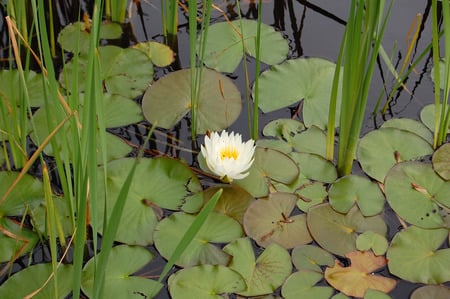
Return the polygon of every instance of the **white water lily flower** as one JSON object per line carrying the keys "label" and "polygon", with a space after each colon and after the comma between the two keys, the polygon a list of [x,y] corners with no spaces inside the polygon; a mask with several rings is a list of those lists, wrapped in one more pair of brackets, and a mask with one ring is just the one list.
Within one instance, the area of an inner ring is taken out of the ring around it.
{"label": "white water lily flower", "polygon": [[248,171],[254,160],[255,144],[254,140],[251,139],[244,143],[243,144],[241,135],[233,132],[229,134],[224,130],[220,135],[216,132],[210,134],[210,136],[205,135],[205,144],[201,146],[201,152],[205,159],[208,167],[211,171],[226,181],[230,182],[234,179],[244,179],[249,173]]}

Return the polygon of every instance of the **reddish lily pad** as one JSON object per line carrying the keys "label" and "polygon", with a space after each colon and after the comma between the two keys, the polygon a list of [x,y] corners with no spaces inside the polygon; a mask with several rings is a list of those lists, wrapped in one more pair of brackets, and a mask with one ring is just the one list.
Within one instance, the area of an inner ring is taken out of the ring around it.
{"label": "reddish lily pad", "polygon": [[355,252],[351,252],[345,255],[351,260],[351,265],[347,267],[343,267],[337,259],[334,266],[335,267],[328,267],[325,271],[325,278],[329,284],[346,295],[361,298],[363,297],[368,289],[373,289],[383,291],[384,293],[388,293],[396,286],[396,282],[394,279],[372,274],[375,271],[383,267],[387,264],[386,258],[381,256],[375,256],[371,251],[361,252],[357,251]]}
{"label": "reddish lily pad", "polygon": [[312,241],[311,237],[306,226],[306,218],[305,214],[291,215],[296,204],[297,198],[295,195],[287,193],[272,193],[266,198],[261,198],[250,205],[244,216],[244,227],[247,235],[254,239],[260,246],[265,247],[274,242],[286,248],[292,248],[299,245],[306,244]]}

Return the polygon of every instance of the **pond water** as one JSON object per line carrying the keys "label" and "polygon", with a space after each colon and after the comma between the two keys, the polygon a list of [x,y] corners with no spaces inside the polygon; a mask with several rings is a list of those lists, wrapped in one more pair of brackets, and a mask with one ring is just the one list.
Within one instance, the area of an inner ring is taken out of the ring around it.
{"label": "pond water", "polygon": [[[339,1],[319,0],[310,2],[299,0],[263,0],[263,23],[272,25],[278,30],[282,31],[285,38],[289,40],[289,58],[306,57],[320,57],[334,62],[337,58],[347,16],[349,1]],[[381,125],[383,121],[395,117],[406,117],[418,119],[420,108],[433,101],[433,84],[430,77],[431,57],[427,56],[411,75],[406,83],[408,90],[398,90],[385,116],[378,113],[374,116],[372,112],[382,91],[382,105],[396,82],[384,63],[380,60],[374,76],[369,98],[365,122],[363,126],[363,134]],[[392,58],[392,64],[398,67],[403,64],[412,35],[409,31],[417,16],[422,15],[424,22],[420,30],[419,37],[412,53],[411,62],[431,43],[431,17],[429,13],[431,1],[415,0],[397,0],[394,4],[383,42],[384,49]],[[161,12],[159,2],[141,0],[142,14],[138,14],[135,5],[130,5],[131,40],[139,42],[151,39],[162,42]],[[195,158],[198,147],[191,148],[188,120],[184,119],[172,133],[178,140],[173,143],[179,149],[173,150],[167,146],[169,138],[164,134],[156,135],[157,140],[152,143],[156,150],[179,156],[191,163]],[[189,38],[187,13],[180,8],[177,60],[170,68],[156,69],[157,78],[171,71],[189,67]],[[117,134],[137,144],[142,142],[140,134],[144,134],[147,127],[143,124],[141,125],[111,130]],[[260,114],[260,129],[271,120],[282,117],[291,118],[299,107],[293,106],[272,113]],[[418,285],[399,280],[398,286],[389,294],[394,298],[406,298]],[[247,113],[244,106],[240,118],[229,128],[248,138]],[[164,264],[163,258],[159,257],[140,272],[150,276],[157,276]],[[242,62],[236,71],[228,76],[233,79],[244,95],[246,85]],[[253,0],[241,2],[242,14],[256,19]],[[387,217],[391,238],[400,225],[395,217]],[[223,21],[223,15],[215,9],[212,18],[213,22]],[[226,10],[230,2],[224,1],[216,1],[219,8]],[[167,289],[163,289],[156,299],[169,298]],[[248,59],[249,69],[254,69],[254,59]],[[237,9],[235,6],[227,15],[232,18]],[[249,80],[253,82],[255,74],[251,71]],[[23,266],[17,263],[13,270],[19,270]],[[89,11],[89,0],[82,4]],[[40,259],[40,250],[38,247],[35,258]],[[70,18],[66,13],[60,12],[60,16]],[[199,137],[198,143],[203,143],[203,137]],[[262,71],[270,67],[263,65]],[[389,275],[385,269],[382,274]],[[157,251],[151,246],[151,251]],[[67,23],[67,19],[60,22]]]}

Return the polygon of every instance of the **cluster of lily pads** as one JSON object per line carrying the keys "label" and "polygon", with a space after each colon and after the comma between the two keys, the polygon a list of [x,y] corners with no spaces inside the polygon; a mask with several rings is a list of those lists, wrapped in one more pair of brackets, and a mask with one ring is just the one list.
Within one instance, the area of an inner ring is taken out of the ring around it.
{"label": "cluster of lily pads", "polygon": [[[265,114],[303,101],[302,119],[276,119],[265,125],[256,146],[253,163],[246,177],[224,184],[215,178],[203,155],[197,155],[201,171],[212,176],[200,176],[183,161],[172,157],[147,157],[139,160],[115,239],[120,244],[112,249],[105,275],[105,298],[155,297],[159,282],[134,273],[150,262],[155,255],[146,248],[152,245],[163,258],[169,259],[201,208],[220,189],[224,189],[221,198],[192,242],[175,263],[179,268],[168,279],[167,286],[172,298],[219,298],[233,293],[241,297],[276,298],[388,298],[399,279],[426,285],[414,291],[410,298],[449,298],[450,289],[443,285],[450,280],[450,250],[448,246],[450,219],[450,143],[433,151],[433,107],[424,107],[420,121],[409,119],[392,119],[360,139],[356,159],[363,172],[340,177],[333,162],[325,158],[328,107],[335,64],[322,58],[302,58],[287,60],[288,46],[283,37],[269,26],[262,24],[261,61],[273,66],[260,75],[259,107]],[[164,129],[172,129],[190,110],[190,70],[175,71],[153,82],[153,67],[171,64],[173,53],[163,45],[150,42],[125,49],[109,45],[99,47],[101,74],[105,89],[103,98],[107,128],[119,127],[146,120]],[[256,21],[216,23],[210,27],[206,48],[205,70],[198,107],[198,133],[227,129],[241,113],[241,95],[233,81],[223,74],[233,72],[244,55],[255,55]],[[45,238],[45,205],[42,181],[26,174],[5,201],[0,203],[0,226],[20,238],[12,238],[7,234],[0,234],[0,262],[7,262],[20,250],[20,255],[32,251],[40,238]],[[97,229],[101,234],[105,206],[112,206],[136,158],[126,156],[132,148],[119,137],[108,134],[108,164],[99,166],[99,173],[106,165],[107,179],[98,181]],[[23,297],[41,287],[51,274],[51,264],[36,264],[15,273],[0,286],[0,298]],[[79,78],[83,78],[88,33],[81,22],[65,27],[59,36],[60,47],[78,57]],[[42,92],[39,87],[39,74],[30,73],[27,84],[33,95],[35,131],[30,128],[30,139],[44,139],[49,133]],[[69,206],[55,193],[54,200],[66,238],[73,234]],[[58,290],[62,299],[71,292],[72,265],[66,264],[59,267]],[[86,296],[92,297],[94,262],[88,261],[83,269],[82,290]],[[0,196],[17,177],[18,173],[1,171]],[[51,280],[34,298],[54,298],[55,289]],[[101,38],[117,38],[121,33],[116,26],[104,25]],[[61,89],[71,85],[70,70],[60,74]],[[1,80],[18,80],[13,71],[0,71]],[[396,222],[395,216],[403,226],[399,231],[389,232],[388,222]],[[16,220],[25,214],[30,215],[32,227],[26,227]],[[13,96],[12,83],[0,86],[2,95]],[[80,38],[79,53],[75,53],[71,37],[75,32]],[[132,99],[144,93],[141,107]],[[385,267],[391,275],[387,277],[376,273]],[[53,150],[49,145],[44,152],[51,157]],[[66,71],[74,66],[69,61]]]}

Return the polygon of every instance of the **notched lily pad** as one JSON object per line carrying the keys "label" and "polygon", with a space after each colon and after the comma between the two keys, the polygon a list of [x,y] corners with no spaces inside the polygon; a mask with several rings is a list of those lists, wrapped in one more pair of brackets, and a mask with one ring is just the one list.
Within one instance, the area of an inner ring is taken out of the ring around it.
{"label": "notched lily pad", "polygon": [[0,242],[1,246],[0,251],[0,263],[8,262],[26,254],[27,253],[33,250],[33,249],[39,240],[39,237],[37,233],[15,221],[5,217],[6,218],[0,218],[0,226],[4,231],[0,232]]}
{"label": "notched lily pad", "polygon": [[[24,96],[23,84],[18,70],[0,70],[0,82],[2,82],[0,86],[0,101],[11,107],[16,106],[21,106],[28,103],[20,103]],[[43,105],[45,97],[43,85],[43,75],[29,70],[25,75],[25,82],[30,101],[29,103],[31,107],[39,107]],[[0,133],[0,141],[2,136]],[[1,121],[0,125],[3,125]]]}
{"label": "notched lily pad", "polygon": [[255,259],[252,244],[248,238],[240,238],[227,245],[223,250],[233,257],[229,267],[242,275],[247,285],[247,289],[236,293],[243,296],[257,296],[271,293],[281,286],[284,281],[292,271],[292,266],[289,254],[286,249],[274,243],[270,245]]}
{"label": "notched lily pad", "polygon": [[180,270],[170,276],[168,280],[168,284],[171,298],[176,299],[190,298],[203,299],[211,299],[224,298],[221,296],[230,293],[235,293],[246,289],[246,285],[244,280],[240,274],[227,267],[220,265],[202,265]]}
{"label": "notched lily pad", "polygon": [[421,158],[421,157],[432,154],[433,150],[430,144],[424,139],[415,133],[395,128],[385,128],[377,130],[371,131],[360,140],[357,151],[357,158],[360,163],[362,168],[366,174],[380,182],[383,182],[386,175],[390,168],[400,161],[404,161]]}
{"label": "notched lily pad", "polygon": [[[303,99],[303,106],[302,113],[305,126],[308,127],[315,125],[322,129],[327,128],[329,105],[332,85],[335,68],[335,64],[327,60],[319,58],[297,58],[299,59],[289,60],[279,65],[274,66],[261,74],[259,84],[259,106],[264,113],[274,111],[297,103]],[[338,99],[337,111],[340,111],[340,99]],[[336,116],[336,125],[338,125],[339,116]]]}
{"label": "notched lily pad", "polygon": [[445,180],[449,181],[450,179],[450,143],[447,143],[438,148],[435,152],[432,157],[432,162],[434,170]]}
{"label": "notched lily pad", "polygon": [[291,143],[290,141],[295,135],[300,133],[306,129],[303,123],[294,119],[287,118],[283,119],[277,119],[272,121],[265,125],[263,132],[263,136],[274,137],[285,140],[289,143]]}
{"label": "notched lily pad", "polygon": [[[192,266],[202,264],[216,264],[227,265],[229,261],[230,256],[213,243],[226,243],[242,236],[243,232],[240,224],[235,220],[225,215],[213,211],[209,216],[193,240],[175,263],[182,267]],[[154,237],[155,245],[161,255],[167,259],[169,259],[181,239],[194,220],[196,216],[187,214],[181,212],[177,212],[162,220],[157,226],[155,230]]]}
{"label": "notched lily pad", "polygon": [[306,218],[305,214],[291,215],[296,204],[297,198],[295,195],[287,193],[272,193],[266,198],[261,198],[251,204],[248,208],[244,216],[244,227],[247,235],[256,241],[260,246],[265,247],[272,243],[276,243],[286,248],[292,248],[299,245],[310,243],[312,240],[306,225]]}
{"label": "notched lily pad", "polygon": [[378,215],[365,218],[356,206],[351,209],[347,214],[342,214],[337,212],[328,204],[322,204],[310,208],[307,217],[307,222],[309,230],[314,240],[323,248],[335,254],[343,256],[349,252],[356,251],[356,240],[358,235],[366,231],[373,231],[384,236],[387,232],[387,227],[383,218]]}
{"label": "notched lily pad", "polygon": [[283,298],[288,299],[295,299],[299,298],[306,299],[328,299],[332,295],[334,291],[332,287],[326,286],[317,286],[316,284],[323,279],[323,275],[317,272],[301,270],[292,274],[286,281],[283,286],[281,292]]}
{"label": "notched lily pad", "polygon": [[292,259],[293,263],[298,270],[314,271],[322,274],[322,270],[320,266],[333,266],[334,262],[334,257],[330,253],[323,249],[317,246],[311,245],[303,245],[294,248],[292,252]]}
{"label": "notched lily pad", "polygon": [[[200,88],[201,92],[198,100],[197,119],[197,133],[202,134],[207,130],[214,131],[220,131],[230,126],[237,118],[240,114],[242,105],[240,92],[234,83],[227,77],[215,71],[204,68]],[[169,129],[176,125],[191,109],[191,79],[190,81],[191,72],[188,68],[170,73],[154,83],[147,90],[144,95],[142,103],[142,107],[145,118],[150,122],[162,128]]]}
{"label": "notched lily pad", "polygon": [[[428,127],[430,131],[434,132],[435,128],[434,129],[435,119],[435,114],[436,114],[435,110],[435,106],[434,104],[431,104],[424,106],[420,112],[420,118],[423,123]],[[449,126],[447,133],[450,133],[450,128]]]}
{"label": "notched lily pad", "polygon": [[389,245],[387,240],[385,236],[379,234],[371,231],[365,231],[357,237],[356,244],[357,248],[361,251],[365,251],[372,250],[374,254],[378,256],[383,255],[384,255]]}
{"label": "notched lily pad", "polygon": [[393,167],[386,176],[385,185],[386,198],[393,210],[403,219],[412,224],[425,228],[431,228],[448,227],[448,219],[450,215],[446,212],[450,207],[450,182],[444,180],[435,173],[430,163],[412,162],[403,162]]}
{"label": "notched lily pad", "polygon": [[170,65],[174,60],[174,52],[167,45],[152,41],[146,42],[140,42],[133,47],[143,52],[147,55],[154,65],[160,67],[164,67]]}
{"label": "notched lily pad", "polygon": [[[257,22],[253,20],[242,19],[230,22],[229,21],[214,24],[209,27],[206,40],[204,62],[207,66],[221,72],[226,72],[231,73],[235,70],[244,56],[243,49],[247,55],[255,57],[256,53],[256,46]],[[280,33],[275,31],[273,27],[265,24],[261,24],[260,57],[261,62],[271,65],[279,63],[285,59],[288,53],[289,49],[287,42]]]}
{"label": "notched lily pad", "polygon": [[439,249],[448,237],[448,230],[443,228],[437,229],[425,229],[414,226],[410,226],[395,235],[387,252],[387,257],[389,261],[388,267],[391,273],[405,280],[416,283],[433,284],[440,284],[450,280],[450,268],[448,267],[450,260],[450,248]]}

